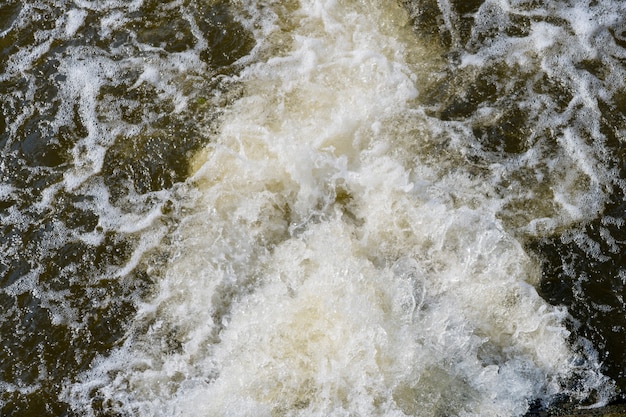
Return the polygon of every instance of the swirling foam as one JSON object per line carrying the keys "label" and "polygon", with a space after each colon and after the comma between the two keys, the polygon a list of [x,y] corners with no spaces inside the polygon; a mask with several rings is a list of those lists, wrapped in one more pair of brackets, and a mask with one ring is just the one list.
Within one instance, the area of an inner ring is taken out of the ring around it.
{"label": "swirling foam", "polygon": [[[268,4],[258,14],[251,5],[247,13],[258,37],[249,65],[239,77],[244,93],[223,114],[217,136],[196,158],[188,198],[191,212],[183,218],[174,240],[174,253],[152,299],[144,301],[136,319],[137,331],[119,349],[95,362],[91,371],[65,392],[75,408],[88,411],[95,392],[102,408],[142,415],[337,415],[523,415],[531,402],[565,392],[584,398],[595,392],[601,402],[611,392],[591,352],[573,351],[564,323],[568,312],[543,302],[534,289],[540,274],[537,262],[525,252],[515,227],[508,229],[498,215],[506,202],[497,183],[490,183],[458,163],[463,160],[463,127],[427,117],[418,99],[428,87],[433,69],[443,69],[438,50],[429,49],[416,39],[407,13],[397,5],[313,0],[295,4]],[[556,191],[557,204],[571,208],[569,215],[555,215],[552,221],[567,223],[582,217],[581,204]],[[563,135],[575,166],[597,171]],[[550,46],[544,41],[532,45],[535,50]],[[482,59],[478,54],[465,59],[465,64]],[[572,380],[582,381],[583,388],[573,389]],[[534,27],[538,35],[545,24]]]}

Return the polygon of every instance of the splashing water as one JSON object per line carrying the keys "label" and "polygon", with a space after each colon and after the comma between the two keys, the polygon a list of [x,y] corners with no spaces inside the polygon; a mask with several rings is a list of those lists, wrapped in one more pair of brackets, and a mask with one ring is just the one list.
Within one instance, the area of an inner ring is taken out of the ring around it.
{"label": "splashing water", "polygon": [[[19,329],[11,343],[40,344],[38,372],[26,376],[30,348],[24,348],[1,372],[3,410],[34,410],[43,396],[42,410],[80,415],[195,416],[408,416],[522,416],[534,402],[546,404],[563,398],[584,405],[605,404],[621,390],[607,375],[592,333],[577,333],[578,311],[545,290],[554,258],[548,249],[553,242],[591,242],[581,230],[599,219],[615,219],[623,187],[619,147],[623,133],[624,67],[621,22],[625,6],[572,3],[414,1],[397,2],[311,0],[219,3],[167,2],[44,3],[3,6],[3,34],[22,48],[8,51],[2,74],[6,131],[1,185],[4,240],[2,295],[8,307],[1,330]],[[23,38],[36,13],[56,15],[57,23]],[[65,346],[74,346],[67,358],[60,355]],[[63,376],[54,370],[59,364],[68,368]]]}

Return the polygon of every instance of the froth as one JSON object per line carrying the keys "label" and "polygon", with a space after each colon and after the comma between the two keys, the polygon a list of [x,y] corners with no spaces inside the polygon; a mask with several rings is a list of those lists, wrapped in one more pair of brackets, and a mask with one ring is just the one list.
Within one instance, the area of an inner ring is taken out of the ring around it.
{"label": "froth", "polygon": [[[203,371],[217,376],[215,380],[180,392],[182,404],[177,405],[185,415],[244,415],[282,410],[287,414],[330,414],[400,415],[453,413],[522,414],[531,398],[559,388],[558,374],[568,368],[571,354],[564,340],[565,331],[559,323],[565,312],[548,308],[529,285],[522,284],[529,262],[519,248],[496,230],[479,237],[479,242],[450,235],[440,241],[460,240],[461,252],[468,247],[475,253],[467,253],[465,263],[454,259],[440,259],[436,269],[429,263],[433,259],[419,254],[401,259],[386,267],[376,267],[368,258],[362,242],[354,237],[355,230],[337,219],[312,226],[297,239],[290,239],[278,246],[264,264],[262,283],[233,306],[223,323],[224,329],[212,355],[198,364]],[[468,220],[465,216],[452,214],[462,224]],[[451,256],[447,248],[440,253],[441,258]],[[546,386],[545,374],[555,379]],[[494,264],[493,258],[500,259],[502,264]],[[490,265],[483,263],[487,253]]]}
{"label": "froth", "polygon": [[67,23],[65,29],[65,35],[69,37],[74,36],[79,28],[83,25],[87,13],[83,10],[73,9],[67,12]]}
{"label": "froth", "polygon": [[[111,410],[132,410],[141,415],[398,415],[523,415],[532,399],[546,399],[567,389],[570,378],[579,377],[588,385],[571,395],[584,396],[602,384],[592,357],[588,364],[567,344],[566,311],[546,304],[534,290],[539,267],[497,217],[501,207],[496,186],[453,166],[456,156],[440,153],[411,154],[411,150],[434,150],[430,143],[455,129],[428,119],[417,103],[422,72],[438,61],[414,39],[406,13],[396,4],[381,8],[372,3],[309,1],[290,11],[289,34],[279,54],[268,58],[257,47],[258,60],[242,72],[243,95],[222,115],[220,128],[212,143],[195,157],[188,199],[190,210],[177,229],[170,266],[162,274],[155,296],[140,307],[134,334],[108,358],[103,358],[66,392],[76,408],[88,408],[94,389]],[[281,39],[280,25],[268,25],[259,43]],[[431,62],[417,65],[411,54]],[[279,20],[281,7],[270,4]]]}

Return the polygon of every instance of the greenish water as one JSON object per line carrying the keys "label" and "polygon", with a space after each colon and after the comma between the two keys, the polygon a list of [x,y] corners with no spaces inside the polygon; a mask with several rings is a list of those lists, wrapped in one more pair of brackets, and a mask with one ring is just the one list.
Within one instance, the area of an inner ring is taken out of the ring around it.
{"label": "greenish water", "polygon": [[[347,176],[307,211],[290,199],[295,192],[277,180],[268,181],[263,192],[274,192],[275,226],[262,219],[229,238],[227,225],[209,245],[233,248],[216,261],[232,279],[219,282],[214,297],[180,292],[181,316],[192,316],[205,305],[216,325],[204,341],[207,350],[185,356],[191,332],[178,322],[167,322],[173,302],[160,304],[162,287],[185,288],[183,283],[167,283],[180,261],[195,263],[187,227],[202,235],[203,227],[185,226],[203,192],[203,182],[220,181],[192,175],[199,153],[219,140],[221,134],[249,121],[232,122],[228,110],[259,90],[260,97],[287,97],[281,105],[288,109],[293,90],[296,109],[313,114],[330,100],[310,104],[293,85],[317,76],[306,61],[282,74],[279,65],[258,77],[258,67],[286,60],[305,35],[298,27],[306,14],[296,3],[197,1],[89,1],[39,0],[29,2],[5,1],[0,7],[0,415],[9,416],[149,415],[149,404],[185,402],[186,382],[209,385],[219,377],[197,370],[212,359],[238,310],[260,291],[269,262],[288,238],[302,241],[338,207],[358,236],[367,220],[357,189]],[[562,384],[562,397],[544,386],[519,395],[522,403],[553,398],[587,404],[621,397],[626,385],[625,367],[626,207],[624,202],[626,109],[624,6],[619,2],[454,1],[402,0],[398,15],[409,17],[406,39],[410,68],[422,68],[412,79],[419,92],[406,103],[408,110],[380,118],[382,136],[389,138],[383,161],[396,157],[414,184],[422,166],[439,179],[428,190],[442,190],[438,202],[451,211],[492,212],[498,229],[519,243],[521,257],[502,266],[502,276],[515,275],[513,264],[534,263],[540,269],[530,281],[547,304],[568,309],[562,323],[570,333],[566,338],[581,363],[554,379]],[[124,374],[115,352],[148,351],[158,345],[147,357],[187,358],[190,368],[160,374],[159,388],[147,388]],[[473,414],[471,406],[446,409],[441,388],[408,383],[388,395],[406,415],[419,415],[420,404],[439,398],[427,415]],[[452,248],[448,258],[458,257],[464,244],[423,242],[406,251],[386,242],[382,220],[378,252],[364,257],[380,271],[412,254],[435,247]],[[413,381],[447,380],[468,396],[449,400],[469,403],[477,389],[450,376],[465,372],[447,363],[446,353]],[[304,135],[309,122],[298,111],[268,114],[281,107],[269,100],[258,126],[249,129],[259,135],[295,117],[293,139]],[[315,402],[299,392],[296,401],[281,403],[257,415],[312,415]],[[515,363],[516,346],[481,347],[482,367]],[[347,7],[346,21],[371,3],[319,3],[313,11]],[[445,304],[446,297],[429,299],[432,290],[422,292],[425,316]],[[488,340],[489,325],[466,324],[455,327]],[[344,415],[360,415],[345,404],[360,392],[337,393]],[[478,234],[488,222],[475,214],[457,224],[480,224],[466,233]],[[226,196],[257,192],[235,187],[255,181],[255,175],[224,190]],[[450,268],[414,256],[421,268],[443,273]],[[227,184],[229,159],[210,167]],[[597,368],[608,378],[596,377],[597,387],[582,387]],[[346,151],[345,171],[363,161]],[[311,181],[293,171],[291,177],[303,190]],[[254,204],[234,203],[219,219]],[[382,389],[371,406],[380,411],[387,395]],[[530,380],[542,371],[527,370],[510,372]],[[246,253],[247,236],[265,227]],[[483,269],[498,268],[487,250]],[[316,392],[317,383],[307,379],[300,389]],[[247,149],[243,138],[240,152],[252,155],[262,147]],[[311,30],[311,39],[321,39],[326,28]],[[343,141],[327,145],[341,155]],[[357,119],[342,132],[359,131]],[[259,161],[282,152],[277,146]],[[354,68],[366,68],[353,53]],[[214,256],[210,248],[196,256]],[[402,24],[396,17],[380,21]],[[511,323],[524,320],[512,315]]]}

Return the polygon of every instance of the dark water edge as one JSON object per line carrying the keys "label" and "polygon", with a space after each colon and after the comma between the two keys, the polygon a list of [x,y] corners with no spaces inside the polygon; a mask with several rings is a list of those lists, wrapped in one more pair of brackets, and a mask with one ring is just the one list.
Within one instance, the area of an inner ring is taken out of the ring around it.
{"label": "dark water edge", "polygon": [[[626,243],[626,202],[623,181],[626,176],[626,151],[624,145],[626,126],[626,92],[620,91],[607,101],[598,97],[598,105],[602,114],[599,123],[605,146],[612,157],[608,162],[615,173],[611,186],[613,191],[603,211],[593,220],[578,224],[549,237],[525,241],[525,248],[541,262],[542,276],[538,291],[543,298],[553,305],[566,306],[573,317],[567,324],[573,344],[581,337],[589,341],[598,350],[603,372],[616,382],[618,401],[626,401]],[[435,89],[426,96],[434,104],[430,114],[442,120],[468,121],[478,141],[479,150],[475,155],[475,161],[487,159],[504,160],[524,152],[534,145],[526,141],[533,127],[523,110],[508,100],[516,95],[515,91],[505,89],[506,79],[512,75],[512,68],[487,66],[473,77],[456,76],[452,71],[447,77],[457,90],[451,93],[445,89]],[[420,31],[420,35],[427,36],[450,51],[450,60],[454,63],[454,55],[463,51],[471,52],[476,46],[472,45],[471,36],[476,36],[473,15],[485,1],[479,0],[469,1],[455,0],[449,1],[458,18],[454,23],[454,33],[445,26],[437,1],[421,0],[417,2],[405,2],[413,12],[416,27],[439,28],[431,31]],[[533,88],[552,97],[557,108],[563,110],[574,93],[549,77],[545,77]],[[498,105],[508,109],[502,123],[487,126],[472,122],[472,117],[480,107]],[[519,15],[511,18],[509,26],[498,29],[509,36],[525,36],[530,20],[525,16]],[[608,69],[603,62],[582,61],[579,65],[587,72],[601,79]],[[615,34],[621,29],[610,30],[616,43],[623,47],[623,40]],[[597,414],[592,410],[580,415],[604,415],[600,408]],[[556,404],[567,404],[570,399],[555,399]],[[563,415],[553,410],[547,415]],[[623,405],[614,408],[623,411]]]}
{"label": "dark water edge", "polygon": [[[96,356],[105,354],[123,341],[136,308],[136,301],[149,294],[154,280],[146,270],[165,261],[161,253],[149,254],[132,272],[121,277],[117,274],[130,260],[140,241],[138,234],[121,232],[106,226],[108,214],[97,207],[99,194],[106,189],[109,204],[123,214],[133,214],[138,207],[161,205],[166,223],[176,207],[171,201],[162,201],[159,192],[168,191],[187,178],[190,155],[208,142],[205,134],[224,103],[205,99],[229,88],[219,77],[237,71],[233,63],[253,47],[250,35],[233,18],[226,3],[186,3],[174,10],[166,2],[145,1],[140,9],[130,14],[127,22],[103,39],[97,29],[106,11],[91,10],[74,38],[54,40],[47,51],[20,72],[0,83],[0,182],[11,187],[10,193],[0,193],[0,335],[0,415],[5,416],[78,416],[59,397],[63,389],[90,366]],[[69,103],[60,93],[66,80],[59,63],[69,59],[75,48],[84,48],[113,61],[123,61],[129,52],[139,55],[142,44],[157,48],[154,54],[175,53],[194,48],[203,41],[207,47],[197,51],[210,77],[198,80],[186,111],[174,115],[172,99],[158,97],[161,92],[146,84],[133,88],[140,74],[129,67],[120,78],[109,80],[98,91],[98,122],[104,125],[121,122],[138,133],[110,138],[102,170],[87,180],[86,184],[71,192],[57,186],[65,174],[75,168],[72,152],[79,142],[88,136],[88,122],[79,102]],[[22,49],[38,44],[37,34],[53,30],[57,21],[74,6],[72,2],[37,1],[26,14],[24,2],[8,1],[0,9],[0,55],[0,72],[7,71],[6,63]],[[193,33],[184,12],[191,13],[200,32]],[[42,205],[48,191],[53,193],[49,204]],[[106,108],[106,103],[123,103],[112,109]],[[100,409],[94,397],[94,410]]]}
{"label": "dark water edge", "polygon": [[575,417],[573,416],[582,417],[622,417],[626,416],[626,404],[613,404],[602,407],[590,409],[580,409],[564,407],[553,407],[546,410],[542,409],[532,410],[525,417]]}
{"label": "dark water edge", "polygon": [[[626,228],[623,223],[626,217],[623,204],[614,204],[604,216],[582,226],[577,230],[569,230],[560,235],[533,243],[532,248],[542,259],[542,279],[539,290],[540,294],[549,302],[555,305],[566,305],[575,320],[569,325],[574,335],[585,337],[598,349],[603,366],[603,371],[615,381],[623,394],[626,383],[625,367],[626,359],[626,348],[624,344],[624,319],[626,315],[624,276],[626,272]],[[599,256],[594,249],[595,255],[591,254],[591,247],[600,248]],[[576,238],[582,235],[585,239]]]}

